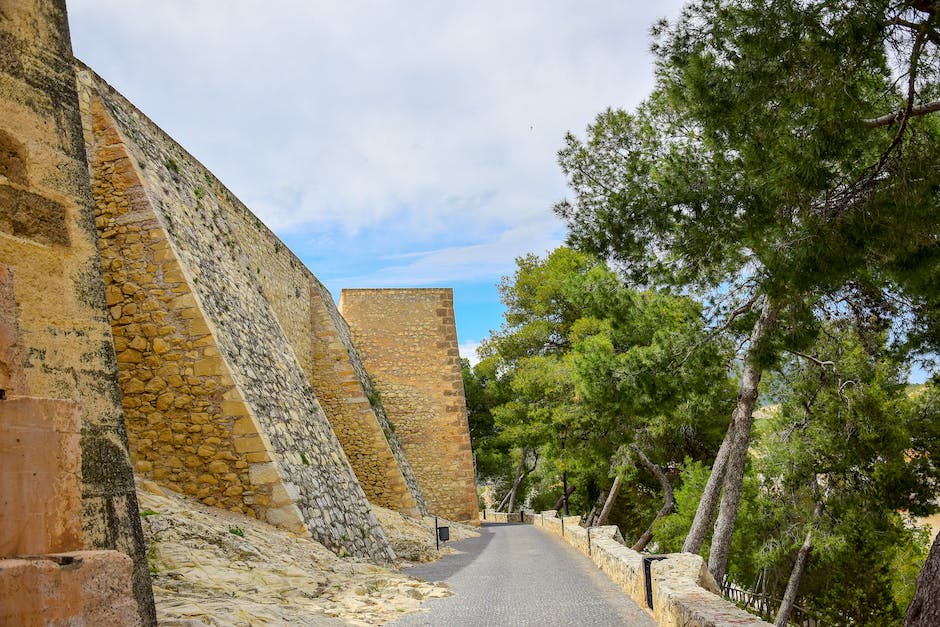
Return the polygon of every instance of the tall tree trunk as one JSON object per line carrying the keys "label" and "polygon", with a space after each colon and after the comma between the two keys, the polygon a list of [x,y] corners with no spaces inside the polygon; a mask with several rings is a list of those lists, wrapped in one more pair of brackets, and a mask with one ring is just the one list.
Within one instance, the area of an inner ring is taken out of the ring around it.
{"label": "tall tree trunk", "polygon": [[592,508],[585,521],[585,527],[591,527],[596,525],[596,521],[610,491],[605,492],[601,490]]}
{"label": "tall tree trunk", "polygon": [[508,512],[511,513],[515,506],[515,502],[518,490],[522,482],[536,467],[538,460],[538,455],[537,451],[534,452],[535,458],[532,467],[529,467],[525,464],[529,454],[529,449],[525,446],[522,451],[522,458],[516,472],[515,480],[509,495]]}
{"label": "tall tree trunk", "polygon": [[813,531],[822,512],[823,506],[822,502],[817,502],[814,510],[812,522],[807,530],[803,544],[799,550],[793,567],[790,576],[787,587],[779,608],[775,621],[775,627],[786,627],[794,606],[801,581],[812,546],[812,537]]}
{"label": "tall tree trunk", "polygon": [[915,594],[905,616],[904,627],[929,627],[940,625],[940,534],[934,540],[927,559],[918,577]]}
{"label": "tall tree trunk", "polygon": [[597,526],[601,526],[606,524],[613,505],[619,493],[621,485],[621,479],[619,475],[617,475],[609,492],[605,503],[597,519]]}
{"label": "tall tree trunk", "polygon": [[495,511],[501,511],[508,501],[510,496],[510,495],[509,491],[507,493],[500,502],[498,506],[496,507]]}
{"label": "tall tree trunk", "polygon": [[658,465],[652,462],[648,458],[639,447],[634,444],[630,447],[640,460],[643,465],[657,478],[663,490],[664,496],[664,504],[645,532],[641,536],[632,548],[633,551],[642,552],[653,537],[653,527],[656,521],[657,521],[672,511],[675,502],[672,487],[665,474]]}
{"label": "tall tree trunk", "polygon": [[777,309],[770,299],[766,298],[759,317],[752,331],[749,348],[746,355],[733,422],[735,426],[734,435],[729,447],[724,476],[722,495],[718,516],[715,524],[709,559],[709,569],[717,582],[722,583],[726,571],[747,456],[754,408],[758,397],[758,387],[762,374],[762,368],[757,362],[759,346],[776,321]]}
{"label": "tall tree trunk", "polygon": [[521,457],[515,471],[514,480],[510,491],[506,496],[505,501],[508,501],[508,509],[507,511],[511,513],[514,503],[516,492],[520,483],[521,483],[523,470],[526,461],[527,449],[523,447]]}
{"label": "tall tree trunk", "polygon": [[691,526],[683,545],[682,552],[699,553],[704,542],[708,529],[712,524],[715,510],[718,504],[725,473],[725,469],[728,453],[735,436],[735,424],[733,420],[727,430],[725,436],[717,454]]}
{"label": "tall tree trunk", "polygon": [[[586,526],[589,527],[598,525],[599,516],[605,504],[610,493],[610,489],[607,492],[601,491],[596,500],[593,507],[586,520]],[[610,464],[610,471],[613,471],[615,465],[615,461],[618,457],[620,453],[620,448],[611,459]]]}
{"label": "tall tree trunk", "polygon": [[559,510],[565,503],[568,497],[577,489],[574,485],[567,488],[555,503],[552,509]]}

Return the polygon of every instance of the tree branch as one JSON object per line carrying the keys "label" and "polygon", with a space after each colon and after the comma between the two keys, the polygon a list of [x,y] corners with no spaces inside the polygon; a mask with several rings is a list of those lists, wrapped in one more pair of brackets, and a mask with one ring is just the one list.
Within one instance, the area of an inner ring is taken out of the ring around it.
{"label": "tree branch", "polygon": [[828,360],[821,360],[813,356],[807,355],[798,351],[792,350],[787,349],[786,353],[787,352],[797,356],[808,360],[820,367],[830,367],[835,368],[836,365],[835,362]]}
{"label": "tree branch", "polygon": [[636,454],[643,466],[655,476],[659,482],[664,492],[664,504],[657,514],[654,520],[632,548],[635,551],[642,552],[653,536],[653,527],[656,521],[660,519],[672,511],[675,503],[672,487],[668,479],[659,466],[651,461],[636,444],[631,444],[630,449]]}
{"label": "tree branch", "polygon": [[912,107],[909,112],[905,109],[901,109],[897,111],[875,118],[863,119],[862,124],[867,127],[874,128],[892,125],[900,121],[905,118],[922,116],[934,112],[940,111],[940,100],[936,100],[920,105]]}
{"label": "tree branch", "polygon": [[698,348],[710,341],[725,330],[740,316],[751,311],[760,296],[759,292],[755,294],[745,303],[732,312],[721,326],[708,333],[705,338],[693,345],[686,354],[679,362],[679,366],[683,365],[694,353]]}

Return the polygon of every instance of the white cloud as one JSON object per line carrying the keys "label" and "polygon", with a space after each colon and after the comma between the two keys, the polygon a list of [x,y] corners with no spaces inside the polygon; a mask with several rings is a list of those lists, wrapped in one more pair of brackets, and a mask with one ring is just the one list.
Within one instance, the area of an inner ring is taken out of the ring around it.
{"label": "white cloud", "polygon": [[475,340],[466,340],[459,344],[459,353],[461,357],[467,359],[471,365],[475,365],[479,362],[479,358],[476,352],[482,342]]}
{"label": "white cloud", "polygon": [[564,229],[549,208],[567,192],[555,158],[566,130],[581,131],[605,106],[634,106],[653,84],[647,32],[650,24],[662,14],[677,14],[681,0],[656,3],[544,0],[453,2],[422,0],[395,3],[364,0],[160,0],[68,0],[74,51],[208,167],[265,222],[286,239],[304,244],[295,251],[321,273],[314,261],[356,258],[345,270],[331,261],[323,266],[331,276],[345,275],[351,285],[418,285],[465,280],[495,281],[513,269],[513,258],[530,251],[541,252],[560,243]]}
{"label": "white cloud", "polygon": [[409,261],[401,264],[391,263],[383,266],[380,270],[363,274],[332,279],[332,283],[349,287],[394,287],[417,286],[460,281],[475,281],[501,277],[512,273],[515,268],[515,258],[530,251],[542,254],[562,244],[555,221],[547,218],[520,225],[499,234],[495,241],[478,244],[415,252],[398,257]]}
{"label": "white cloud", "polygon": [[566,129],[581,130],[599,109],[612,104],[632,105],[643,96],[652,81],[646,32],[650,21],[669,8],[635,3],[496,2],[448,3],[303,2],[246,0],[221,4],[209,1],[69,0],[75,51],[199,157],[272,226],[281,231],[325,224],[352,234],[375,222],[397,222],[402,206],[413,216],[407,232],[416,240],[432,241],[438,232],[457,227],[493,232],[532,211],[544,212],[565,190],[553,158]]}

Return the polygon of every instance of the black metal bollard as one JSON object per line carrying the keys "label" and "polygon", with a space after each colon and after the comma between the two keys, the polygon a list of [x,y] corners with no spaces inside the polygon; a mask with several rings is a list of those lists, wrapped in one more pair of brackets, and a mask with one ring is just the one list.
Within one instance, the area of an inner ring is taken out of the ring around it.
{"label": "black metal bollard", "polygon": [[644,574],[646,593],[646,598],[647,604],[650,609],[653,609],[653,602],[651,584],[651,562],[666,559],[666,556],[650,555],[652,556],[644,556],[642,559]]}
{"label": "black metal bollard", "polygon": [[590,556],[592,555],[591,544],[591,527],[587,527],[587,541],[588,555]]}

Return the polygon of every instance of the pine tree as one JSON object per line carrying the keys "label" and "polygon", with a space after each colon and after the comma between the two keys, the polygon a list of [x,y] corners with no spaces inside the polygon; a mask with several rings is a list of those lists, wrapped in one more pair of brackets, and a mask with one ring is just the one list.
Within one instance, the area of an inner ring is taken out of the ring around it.
{"label": "pine tree", "polygon": [[716,330],[736,332],[744,344],[737,404],[684,548],[698,552],[721,498],[708,565],[719,581],[725,574],[760,380],[764,370],[778,361],[783,347],[798,351],[810,345],[818,326],[816,311],[824,306],[844,306],[860,312],[890,314],[906,308],[895,320],[918,322],[927,336],[936,325],[936,288],[923,278],[940,274],[938,191],[940,180],[940,124],[933,113],[939,110],[940,34],[936,3],[870,0],[848,3],[831,0],[700,0],[687,5],[677,23],[656,26],[657,84],[654,93],[634,113],[608,109],[590,126],[584,141],[569,135],[559,158],[575,196],[556,207],[575,246],[610,258],[638,285],[669,286],[705,296],[712,304]]}

